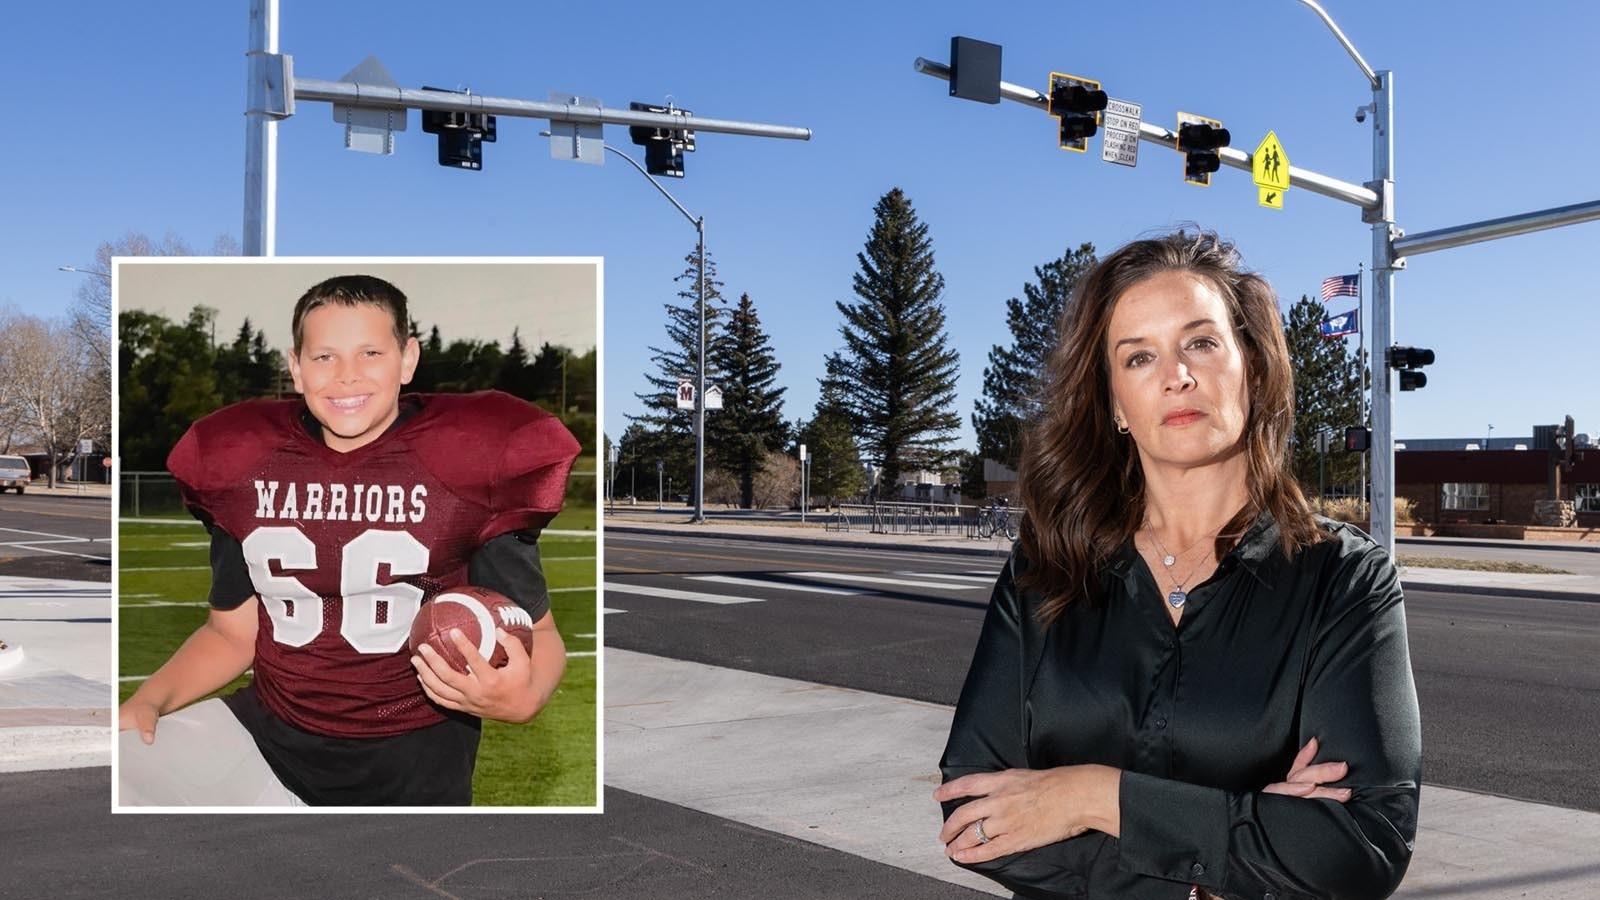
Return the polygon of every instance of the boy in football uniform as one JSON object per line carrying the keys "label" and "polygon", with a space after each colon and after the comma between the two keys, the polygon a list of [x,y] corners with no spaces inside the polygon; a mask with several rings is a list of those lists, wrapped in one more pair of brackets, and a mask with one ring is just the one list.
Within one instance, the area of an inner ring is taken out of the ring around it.
{"label": "boy in football uniform", "polygon": [[[390,283],[370,276],[343,276],[313,286],[295,305],[290,370],[301,401],[244,401],[202,418],[178,441],[167,462],[188,507],[210,530],[212,575],[209,618],[119,710],[119,797],[121,804],[468,805],[482,718],[530,722],[550,699],[565,668],[565,651],[551,613],[535,539],[561,507],[567,475],[580,446],[557,418],[519,399],[499,393],[400,395],[418,365],[419,343],[409,335],[405,296]],[[421,604],[443,589],[466,583],[497,590],[526,609],[534,622],[533,650],[497,629],[508,663],[492,669],[467,639],[454,635],[470,670],[459,674],[427,647],[416,657],[408,649],[410,625]],[[190,705],[254,667],[252,684],[226,697]]]}

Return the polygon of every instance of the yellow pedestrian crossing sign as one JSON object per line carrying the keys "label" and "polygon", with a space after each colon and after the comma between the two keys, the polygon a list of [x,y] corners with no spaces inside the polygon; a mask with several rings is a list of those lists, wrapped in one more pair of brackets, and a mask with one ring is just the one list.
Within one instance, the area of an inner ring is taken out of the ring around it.
{"label": "yellow pedestrian crossing sign", "polygon": [[1259,187],[1259,205],[1283,209],[1282,195],[1290,186],[1290,162],[1274,131],[1269,131],[1257,147],[1251,157],[1253,182]]}

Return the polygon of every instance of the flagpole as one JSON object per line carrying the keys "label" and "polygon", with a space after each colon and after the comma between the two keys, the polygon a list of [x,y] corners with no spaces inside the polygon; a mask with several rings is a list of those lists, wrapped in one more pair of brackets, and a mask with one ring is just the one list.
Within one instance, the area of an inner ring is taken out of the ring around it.
{"label": "flagpole", "polygon": [[[1369,428],[1367,389],[1368,391],[1365,334],[1364,263],[1358,262],[1358,362],[1360,382],[1360,425],[1364,429]],[[1363,450],[1359,455],[1359,484],[1360,500],[1357,508],[1366,515],[1369,532],[1371,528],[1370,511],[1367,507],[1368,498],[1366,468],[1367,453],[1371,450]]]}

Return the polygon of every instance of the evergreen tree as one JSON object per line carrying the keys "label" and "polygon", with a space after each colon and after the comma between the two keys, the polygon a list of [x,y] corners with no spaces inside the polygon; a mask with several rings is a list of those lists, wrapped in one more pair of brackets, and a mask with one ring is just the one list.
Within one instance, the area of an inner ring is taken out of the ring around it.
{"label": "evergreen tree", "polygon": [[1292,453],[1294,473],[1313,496],[1319,482],[1319,464],[1322,460],[1315,437],[1321,430],[1333,434],[1326,458],[1325,484],[1353,486],[1359,481],[1359,456],[1342,451],[1344,427],[1362,424],[1361,374],[1359,361],[1343,339],[1322,338],[1319,325],[1328,311],[1323,304],[1304,295],[1290,309],[1284,329],[1295,380],[1295,418]]}
{"label": "evergreen tree", "polygon": [[796,424],[796,454],[799,444],[805,444],[810,458],[809,492],[813,500],[823,497],[826,506],[833,506],[836,500],[853,497],[861,493],[865,486],[865,477],[858,449],[852,435],[849,414],[826,398],[819,403],[811,422]]}
{"label": "evergreen tree", "polygon": [[779,368],[750,296],[745,292],[730,313],[724,339],[716,342],[716,360],[708,360],[708,367],[720,372],[719,386],[722,390],[722,410],[709,412],[706,421],[708,454],[715,457],[719,468],[737,477],[741,508],[751,508],[754,501],[755,481],[768,453],[783,446],[789,433],[782,415],[782,396],[786,389],[775,385]]}
{"label": "evergreen tree", "polygon": [[1097,261],[1093,244],[1085,243],[1054,260],[1034,269],[1036,282],[1025,283],[1023,299],[1011,298],[1006,303],[1008,327],[1012,336],[1011,347],[992,346],[984,372],[982,397],[976,401],[972,422],[978,438],[978,457],[993,459],[1013,469],[1019,464],[1023,428],[1037,412],[1033,397],[1047,357],[1056,344],[1059,319],[1077,282]]}
{"label": "evergreen tree", "polygon": [[853,284],[857,303],[835,302],[844,320],[840,329],[846,347],[827,356],[825,383],[847,416],[862,448],[882,466],[880,489],[892,492],[902,472],[939,466],[961,420],[953,407],[959,354],[948,345],[941,297],[945,280],[936,270],[927,225],[920,222],[908,198],[896,187],[880,198]]}
{"label": "evergreen tree", "polygon": [[[645,407],[645,412],[626,417],[656,435],[650,445],[665,465],[665,474],[679,490],[692,490],[694,471],[694,411],[676,409],[679,377],[695,378],[699,361],[698,250],[693,250],[686,255],[686,270],[674,279],[681,287],[674,301],[667,302],[666,342],[649,348],[654,371],[645,375],[650,388],[647,392],[635,395]],[[715,261],[708,251],[706,261],[706,333],[707,385],[717,378],[711,362],[718,357],[719,321],[723,313],[720,281],[716,279]],[[715,465],[707,460],[707,469]]]}
{"label": "evergreen tree", "polygon": [[525,346],[520,339],[520,329],[514,327],[511,345],[506,352],[501,368],[495,379],[495,388],[530,401],[537,397],[533,391],[533,380],[529,357]]}

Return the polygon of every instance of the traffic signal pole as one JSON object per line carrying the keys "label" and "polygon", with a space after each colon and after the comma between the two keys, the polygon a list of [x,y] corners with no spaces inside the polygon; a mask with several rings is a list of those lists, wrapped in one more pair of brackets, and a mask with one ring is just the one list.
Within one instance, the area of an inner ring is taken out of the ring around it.
{"label": "traffic signal pole", "polygon": [[[354,80],[331,81],[294,76],[291,57],[277,52],[278,0],[251,0],[247,75],[244,228],[244,256],[271,256],[275,251],[276,123],[294,115],[296,101],[326,102],[348,110],[388,112],[399,119],[393,130],[403,130],[407,110],[414,109],[550,120],[551,124],[590,126],[610,124],[677,130],[685,128],[683,116],[605,107],[597,103],[533,101],[427,89],[408,89],[389,83]],[[694,131],[808,141],[812,134],[810,128],[700,117],[691,120]]]}
{"label": "traffic signal pole", "polygon": [[[1362,220],[1371,226],[1372,266],[1372,332],[1374,368],[1372,382],[1372,469],[1370,530],[1374,540],[1393,554],[1395,533],[1394,503],[1395,497],[1393,378],[1390,349],[1394,346],[1394,275],[1405,267],[1408,256],[1600,219],[1600,200],[1443,228],[1409,237],[1395,223],[1393,127],[1394,121],[1393,72],[1372,70],[1331,19],[1314,0],[1300,0],[1320,16],[1360,68],[1373,90],[1373,105],[1362,109],[1373,117],[1373,180],[1360,186],[1290,165],[1290,183],[1296,188],[1354,205],[1362,209]],[[1048,97],[1035,90],[1000,80],[998,98],[1048,111]],[[1178,150],[1178,133],[1141,121],[1139,139]],[[1226,145],[1216,150],[1222,165],[1252,172],[1252,156]],[[919,57],[914,62],[914,70],[922,74],[952,82],[955,74],[951,66]]]}
{"label": "traffic signal pole", "polygon": [[[564,102],[544,102],[429,89],[404,89],[388,81],[381,83],[352,76],[362,73],[388,79],[381,66],[371,59],[340,81],[294,77],[291,57],[278,53],[278,0],[250,0],[246,104],[246,139],[243,253],[247,256],[275,256],[276,123],[293,115],[296,100],[335,104],[335,111],[374,111],[387,122],[378,146],[391,153],[393,131],[404,130],[408,109],[468,114],[467,120],[498,116],[550,120],[552,133],[557,124],[571,125],[575,149],[586,141],[594,155],[577,154],[582,161],[599,161],[611,149],[639,168],[631,158],[604,144],[600,126],[611,124],[658,129],[669,135],[686,130],[796,140],[810,140],[810,128],[711,118],[645,110],[609,108],[570,94]],[[706,328],[705,219],[691,214],[643,168],[639,170],[697,227],[699,338],[695,409],[696,456],[693,522],[704,522]]]}

